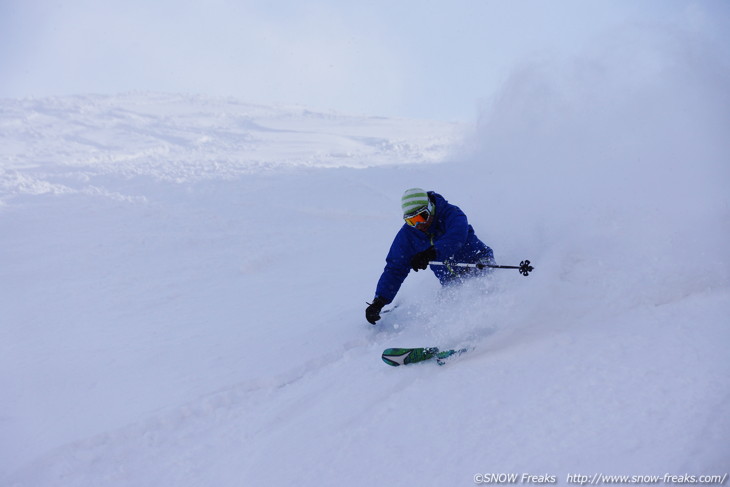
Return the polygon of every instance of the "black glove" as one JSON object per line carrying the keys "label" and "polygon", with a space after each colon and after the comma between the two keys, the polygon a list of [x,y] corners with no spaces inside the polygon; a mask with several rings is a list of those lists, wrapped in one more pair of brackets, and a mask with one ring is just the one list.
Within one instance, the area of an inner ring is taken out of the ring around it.
{"label": "black glove", "polygon": [[411,260],[410,265],[413,270],[417,272],[419,269],[424,270],[427,268],[429,262],[436,259],[436,251],[434,246],[432,246],[427,249],[423,251],[416,254]]}
{"label": "black glove", "polygon": [[383,307],[387,304],[384,299],[379,297],[375,297],[373,301],[366,309],[365,313],[367,321],[374,325],[380,318],[380,313]]}

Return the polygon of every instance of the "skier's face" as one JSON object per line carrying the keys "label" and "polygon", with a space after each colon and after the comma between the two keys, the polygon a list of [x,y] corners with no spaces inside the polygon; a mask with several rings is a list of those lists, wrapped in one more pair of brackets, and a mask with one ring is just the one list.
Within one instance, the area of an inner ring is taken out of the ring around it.
{"label": "skier's face", "polygon": [[433,213],[430,209],[425,208],[417,213],[412,215],[405,218],[407,224],[424,232],[426,232],[432,223],[434,218]]}
{"label": "skier's face", "polygon": [[425,222],[419,223],[416,226],[417,229],[422,231],[422,232],[426,233],[430,227],[434,219],[434,217],[432,213]]}

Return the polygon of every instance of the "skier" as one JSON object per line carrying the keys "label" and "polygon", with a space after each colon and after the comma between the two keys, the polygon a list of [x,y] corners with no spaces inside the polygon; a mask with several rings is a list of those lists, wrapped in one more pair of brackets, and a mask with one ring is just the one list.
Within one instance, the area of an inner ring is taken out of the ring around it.
{"label": "skier", "polygon": [[396,235],[386,259],[386,265],[377,285],[374,299],[365,312],[367,321],[374,325],[380,318],[380,312],[385,305],[391,303],[411,269],[416,272],[426,269],[431,261],[444,261],[447,265],[432,265],[431,269],[443,286],[480,273],[474,268],[449,266],[447,262],[494,264],[493,251],[476,236],[465,215],[460,208],[447,202],[442,196],[432,191],[426,191],[420,188],[410,188],[403,193],[401,204],[405,223]]}

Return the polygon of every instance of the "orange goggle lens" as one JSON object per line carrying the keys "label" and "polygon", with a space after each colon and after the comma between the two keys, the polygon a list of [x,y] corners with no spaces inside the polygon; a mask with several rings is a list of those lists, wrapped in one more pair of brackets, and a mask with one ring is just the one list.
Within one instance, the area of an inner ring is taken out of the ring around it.
{"label": "orange goggle lens", "polygon": [[430,213],[426,210],[412,216],[404,218],[406,223],[411,226],[415,227],[420,223],[426,223],[430,215]]}

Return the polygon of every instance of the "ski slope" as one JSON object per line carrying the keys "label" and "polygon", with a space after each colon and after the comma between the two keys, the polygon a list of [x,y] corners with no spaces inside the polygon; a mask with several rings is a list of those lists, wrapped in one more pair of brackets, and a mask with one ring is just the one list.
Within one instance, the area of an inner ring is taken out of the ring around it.
{"label": "ski slope", "polygon": [[[560,71],[535,67],[516,72],[473,125],[324,113],[310,108],[257,106],[234,99],[149,93],[0,101],[0,390],[0,485],[22,486],[473,485],[477,473],[548,475],[565,485],[569,474],[722,475],[730,470],[730,361],[728,357],[730,302],[729,106],[724,73],[671,62],[626,81],[622,72],[571,65]],[[395,301],[400,305],[374,328],[363,317],[398,226],[400,193],[412,185],[436,190],[467,213],[479,237],[494,248],[498,263],[513,264],[529,257],[536,269],[528,278],[504,269],[456,288],[442,289],[430,273],[411,274]],[[431,363],[391,369],[379,360],[384,347],[475,347],[443,368]]]}

